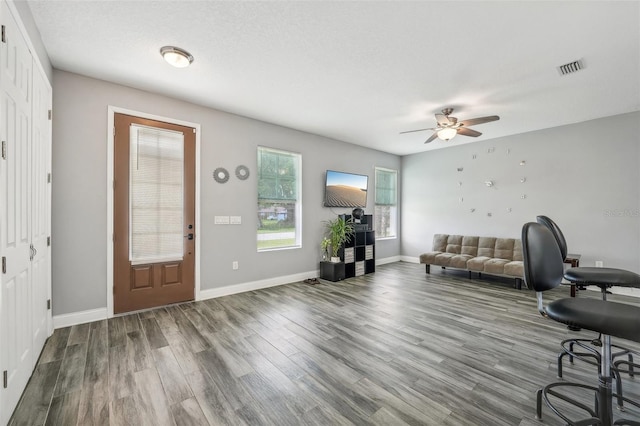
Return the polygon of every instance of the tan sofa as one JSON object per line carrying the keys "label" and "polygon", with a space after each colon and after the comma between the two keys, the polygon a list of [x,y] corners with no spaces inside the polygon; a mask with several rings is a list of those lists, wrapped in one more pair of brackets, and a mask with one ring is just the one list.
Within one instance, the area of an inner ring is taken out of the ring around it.
{"label": "tan sofa", "polygon": [[420,255],[420,263],[426,265],[426,273],[430,273],[430,265],[442,266],[443,270],[447,267],[468,270],[470,279],[473,272],[477,272],[480,277],[482,273],[499,276],[515,278],[515,288],[521,289],[524,275],[524,266],[522,252],[522,245],[519,239],[487,237],[435,234],[433,241],[433,251]]}

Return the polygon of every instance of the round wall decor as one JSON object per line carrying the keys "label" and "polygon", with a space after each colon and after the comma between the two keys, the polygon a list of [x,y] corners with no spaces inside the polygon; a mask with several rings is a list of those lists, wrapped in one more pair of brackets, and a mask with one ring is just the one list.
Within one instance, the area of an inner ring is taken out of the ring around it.
{"label": "round wall decor", "polygon": [[225,168],[219,167],[214,170],[213,175],[213,177],[217,183],[226,183],[229,179],[229,173]]}
{"label": "round wall decor", "polygon": [[245,180],[249,177],[250,173],[248,167],[247,167],[243,165],[238,165],[235,171],[235,173],[237,178],[241,180]]}

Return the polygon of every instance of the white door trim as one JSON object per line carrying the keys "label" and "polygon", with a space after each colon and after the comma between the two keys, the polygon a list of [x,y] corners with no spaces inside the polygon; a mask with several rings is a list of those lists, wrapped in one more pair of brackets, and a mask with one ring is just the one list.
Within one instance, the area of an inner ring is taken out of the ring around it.
{"label": "white door trim", "polygon": [[195,300],[201,300],[200,289],[200,260],[201,256],[200,231],[200,194],[201,190],[200,173],[200,158],[201,124],[170,118],[109,105],[108,110],[107,143],[107,174],[106,178],[107,196],[107,231],[106,236],[107,244],[107,269],[106,273],[107,279],[106,285],[107,303],[107,318],[114,317],[113,278],[113,248],[114,216],[113,212],[114,202],[114,191],[113,187],[114,175],[114,115],[118,113],[195,128],[196,132],[195,163],[195,211],[196,247],[194,279],[195,283]]}

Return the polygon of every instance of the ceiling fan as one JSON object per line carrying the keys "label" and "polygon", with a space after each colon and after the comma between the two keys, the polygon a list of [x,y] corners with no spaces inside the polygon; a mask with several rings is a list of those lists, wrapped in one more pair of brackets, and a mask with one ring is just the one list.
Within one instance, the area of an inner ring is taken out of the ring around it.
{"label": "ceiling fan", "polygon": [[482,133],[468,127],[471,126],[499,120],[499,116],[495,115],[459,121],[456,117],[452,117],[449,115],[453,112],[453,108],[446,108],[442,110],[442,114],[435,114],[437,123],[437,127],[414,130],[399,133],[401,134],[424,131],[427,130],[433,130],[434,132],[425,142],[425,144],[431,142],[437,138],[447,141],[450,140],[458,134],[473,137],[479,137]]}

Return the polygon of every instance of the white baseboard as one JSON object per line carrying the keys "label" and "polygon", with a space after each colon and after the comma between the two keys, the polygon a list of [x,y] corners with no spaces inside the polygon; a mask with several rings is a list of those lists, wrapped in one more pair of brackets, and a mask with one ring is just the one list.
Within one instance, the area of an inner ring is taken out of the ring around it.
{"label": "white baseboard", "polygon": [[[282,285],[302,281],[308,278],[319,277],[319,270],[315,270],[306,272],[243,283],[236,284],[222,287],[201,290],[196,296],[196,300],[204,300],[251,291]],[[107,307],[59,315],[53,317],[53,321],[54,329],[62,328],[74,325],[106,319],[108,318]],[[401,261],[415,263],[419,263],[419,259],[403,256],[394,256],[376,260],[376,265],[381,265]]]}
{"label": "white baseboard", "polygon": [[401,261],[401,256],[393,256],[389,257],[380,259],[376,259],[375,264],[377,265],[375,266],[382,265],[397,262]]}
{"label": "white baseboard", "polygon": [[312,271],[277,277],[267,279],[221,287],[201,290],[199,295],[196,298],[196,300],[203,300],[256,290],[301,281],[308,278],[314,278],[319,276],[319,270]]}
{"label": "white baseboard", "polygon": [[107,313],[107,307],[83,311],[72,313],[53,316],[53,325],[54,329],[57,329],[90,322],[106,319],[108,318]]}

